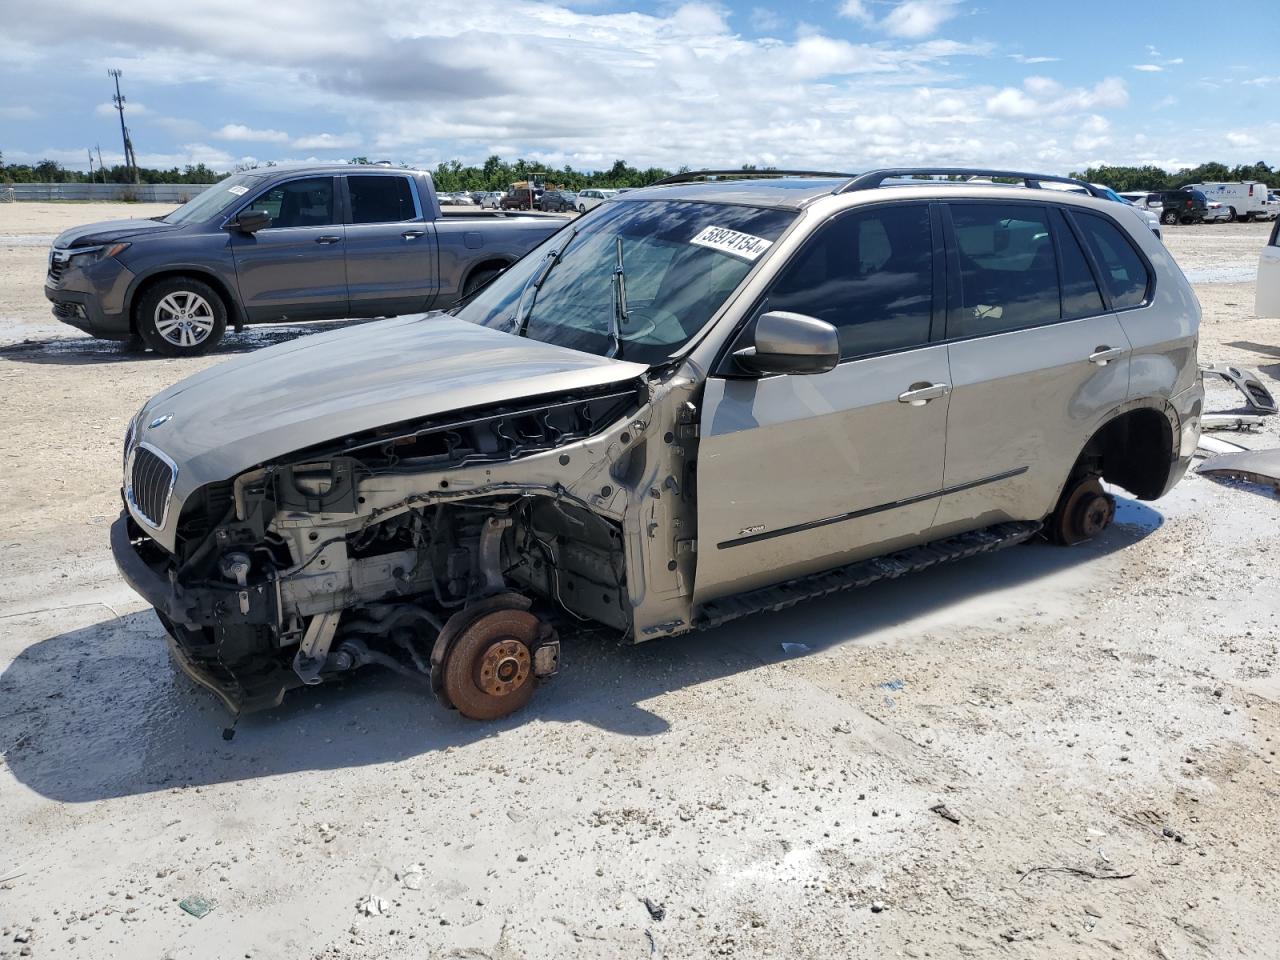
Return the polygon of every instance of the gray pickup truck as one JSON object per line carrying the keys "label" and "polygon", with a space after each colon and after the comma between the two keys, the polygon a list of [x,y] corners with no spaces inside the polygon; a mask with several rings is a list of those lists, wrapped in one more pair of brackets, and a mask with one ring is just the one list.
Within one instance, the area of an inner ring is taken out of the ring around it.
{"label": "gray pickup truck", "polygon": [[101,222],[67,230],[53,241],[45,290],[57,318],[96,337],[118,340],[140,339],[157,352],[179,357],[206,352],[220,340],[228,323],[239,329],[246,323],[388,316],[448,307],[481,286],[565,224],[562,219],[463,210],[442,212],[430,174],[378,166],[320,165],[248,171],[221,181],[165,217]]}

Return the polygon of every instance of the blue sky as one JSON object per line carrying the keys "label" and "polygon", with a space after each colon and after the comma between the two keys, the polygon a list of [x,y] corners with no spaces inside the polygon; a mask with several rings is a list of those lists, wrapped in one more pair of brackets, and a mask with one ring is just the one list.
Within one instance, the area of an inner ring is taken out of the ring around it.
{"label": "blue sky", "polygon": [[621,158],[642,166],[766,164],[854,170],[901,163],[998,164],[1061,172],[1097,163],[1152,163],[1172,169],[1211,160],[1280,163],[1280,61],[1271,51],[1277,10],[1263,2],[1218,3],[1210,19],[1203,4],[1184,2],[1076,2],[1068,16],[1038,2],[934,0],[829,0],[650,3],[463,0],[265,3],[260,0],[139,0],[113,5],[93,0],[27,6],[21,19],[9,17],[0,56],[0,147],[9,163],[51,158],[84,168],[85,148],[99,143],[108,164],[122,156],[107,67],[121,67],[131,130],[140,162],[148,166],[343,159],[358,155],[428,166],[453,157],[473,163],[493,153],[591,169]]}

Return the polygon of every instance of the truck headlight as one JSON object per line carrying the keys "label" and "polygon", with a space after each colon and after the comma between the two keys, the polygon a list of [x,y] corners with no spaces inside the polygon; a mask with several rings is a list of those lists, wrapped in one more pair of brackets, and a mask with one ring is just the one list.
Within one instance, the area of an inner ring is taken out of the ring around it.
{"label": "truck headlight", "polygon": [[91,262],[95,262],[116,256],[128,248],[131,244],[127,242],[118,242],[96,246],[68,249],[67,258],[81,266]]}

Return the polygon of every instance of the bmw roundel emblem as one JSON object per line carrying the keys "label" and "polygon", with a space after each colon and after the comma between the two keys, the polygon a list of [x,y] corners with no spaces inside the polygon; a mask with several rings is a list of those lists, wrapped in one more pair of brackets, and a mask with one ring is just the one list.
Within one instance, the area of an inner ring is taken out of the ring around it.
{"label": "bmw roundel emblem", "polygon": [[153,429],[159,427],[173,418],[173,413],[167,413],[154,418],[149,424],[149,428]]}

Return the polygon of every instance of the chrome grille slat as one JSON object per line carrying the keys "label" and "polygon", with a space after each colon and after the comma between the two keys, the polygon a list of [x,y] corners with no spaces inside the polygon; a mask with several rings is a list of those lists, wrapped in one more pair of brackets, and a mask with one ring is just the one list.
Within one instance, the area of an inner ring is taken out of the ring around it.
{"label": "chrome grille slat", "polygon": [[158,530],[164,526],[177,473],[176,467],[171,460],[149,444],[141,443],[134,449],[128,473],[127,496],[137,517]]}

